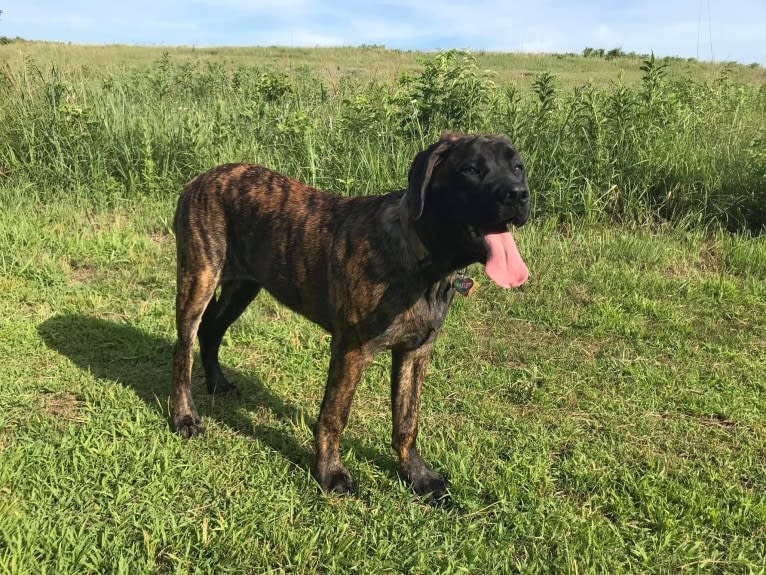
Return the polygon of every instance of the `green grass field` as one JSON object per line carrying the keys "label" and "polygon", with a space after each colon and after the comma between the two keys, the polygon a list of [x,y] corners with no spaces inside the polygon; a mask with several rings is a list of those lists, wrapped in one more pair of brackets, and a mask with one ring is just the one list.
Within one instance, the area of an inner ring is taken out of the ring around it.
{"label": "green grass field", "polygon": [[[0,47],[5,62],[0,82],[0,388],[0,573],[26,573],[761,573],[766,572],[766,238],[758,234],[766,192],[763,78],[736,75],[763,73],[740,66],[721,79],[720,70],[682,81],[640,70],[621,88],[616,77],[580,92],[557,77],[552,96],[538,75],[529,84],[485,83],[481,65],[401,62],[414,76],[414,86],[352,73],[375,50],[337,50],[337,83],[311,71],[315,51],[289,53],[295,74],[283,77],[255,51],[244,68],[183,64],[186,52],[145,55],[146,49],[14,45]],[[208,433],[186,442],[168,428],[174,287],[174,243],[169,224],[181,184],[197,172],[225,160],[257,160],[340,194],[373,193],[403,186],[413,153],[446,128],[512,133],[528,163],[535,202],[533,221],[515,234],[532,276],[524,288],[506,292],[492,286],[478,266],[470,272],[483,283],[476,296],[455,302],[436,347],[422,402],[420,443],[425,458],[451,479],[451,504],[435,508],[415,497],[398,477],[390,442],[389,357],[381,355],[366,374],[355,400],[341,455],[360,486],[358,496],[341,498],[322,494],[310,474],[312,435],[328,364],[329,336],[262,294],[226,336],[221,362],[243,392],[240,400],[207,397],[198,361],[195,365],[195,398]],[[51,68],[44,50],[74,57]],[[553,70],[561,58],[540,56],[540,69]],[[397,97],[418,93],[418,105],[408,109]],[[506,78],[531,72],[524,63]],[[609,115],[622,100],[624,116]]]}
{"label": "green grass field", "polygon": [[[215,47],[206,48],[188,47],[167,48],[159,47],[132,47],[119,45],[87,46],[58,43],[27,42],[0,45],[0,59],[13,67],[24,66],[24,60],[30,58],[40,62],[52,62],[66,69],[82,66],[98,69],[128,69],[145,67],[160,58],[162,53],[169,50],[175,59],[185,62],[225,63],[230,66],[260,64],[294,74],[306,65],[329,82],[334,83],[346,76],[368,79],[391,80],[401,72],[418,70],[421,53],[412,51],[386,50],[378,45],[365,48],[294,48],[272,47],[253,48]],[[584,58],[577,55],[564,55],[480,52],[475,54],[480,68],[492,70],[500,82],[515,81],[529,86],[538,72],[547,71],[556,74],[565,86],[575,86],[591,80],[600,85],[608,85],[621,72],[629,83],[637,82],[641,76],[636,57],[619,57],[607,60],[603,58]],[[676,77],[690,77],[713,81],[724,68],[731,67],[735,80],[755,84],[766,82],[766,69],[760,66],[731,65],[727,63],[710,63],[674,59],[672,74]]]}

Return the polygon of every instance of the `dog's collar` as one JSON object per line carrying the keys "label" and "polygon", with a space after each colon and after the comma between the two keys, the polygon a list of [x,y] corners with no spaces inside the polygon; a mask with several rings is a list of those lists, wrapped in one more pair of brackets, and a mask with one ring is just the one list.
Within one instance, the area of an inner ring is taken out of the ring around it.
{"label": "dog's collar", "polygon": [[430,252],[422,242],[419,237],[415,230],[408,234],[410,239],[410,246],[421,268],[428,269],[432,266],[433,260]]}
{"label": "dog's collar", "polygon": [[424,269],[428,269],[432,266],[433,260],[430,252],[424,244],[413,227],[408,225],[407,218],[407,210],[400,206],[399,213],[402,230],[410,249],[415,257],[420,267]]}

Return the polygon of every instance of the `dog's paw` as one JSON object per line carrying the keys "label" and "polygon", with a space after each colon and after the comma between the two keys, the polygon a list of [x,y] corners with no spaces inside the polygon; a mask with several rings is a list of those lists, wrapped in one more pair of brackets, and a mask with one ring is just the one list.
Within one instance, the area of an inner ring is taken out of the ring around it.
{"label": "dog's paw", "polygon": [[411,485],[414,492],[420,496],[424,496],[433,501],[437,502],[441,502],[447,499],[449,482],[445,477],[431,470],[428,470],[412,480]]}
{"label": "dog's paw", "polygon": [[176,416],[173,419],[173,430],[186,440],[194,436],[203,434],[205,430],[204,426],[201,423],[199,416],[195,415],[194,416],[186,414],[188,415]]}
{"label": "dog's paw", "polygon": [[215,384],[207,386],[208,393],[212,395],[217,395],[219,396],[228,395],[234,398],[241,398],[241,393],[238,387],[224,380],[222,385],[220,381]]}
{"label": "dog's paw", "polygon": [[330,493],[341,495],[348,495],[356,493],[356,486],[349,472],[341,465],[333,468],[321,474],[315,474],[317,480],[324,491]]}
{"label": "dog's paw", "polygon": [[413,445],[407,453],[404,465],[400,466],[400,471],[408,481],[412,489],[417,495],[422,496],[435,503],[440,504],[446,501],[448,497],[448,488],[449,484],[448,479],[435,471],[428,466]]}
{"label": "dog's paw", "polygon": [[206,387],[209,394],[214,395],[230,395],[235,398],[240,398],[241,394],[237,386],[230,383],[222,376],[221,376],[211,380],[206,380]]}

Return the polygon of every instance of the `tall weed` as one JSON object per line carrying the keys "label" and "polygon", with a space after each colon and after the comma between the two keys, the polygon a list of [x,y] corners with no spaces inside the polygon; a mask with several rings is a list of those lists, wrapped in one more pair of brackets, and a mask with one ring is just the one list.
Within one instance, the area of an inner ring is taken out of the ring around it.
{"label": "tall weed", "polygon": [[215,164],[228,161],[261,162],[339,194],[375,193],[403,186],[411,157],[445,130],[508,134],[526,158],[537,214],[593,222],[715,222],[731,229],[761,229],[766,223],[766,88],[734,83],[726,68],[715,82],[669,81],[666,67],[651,56],[639,63],[644,81],[629,87],[619,77],[606,88],[589,83],[567,91],[559,88],[556,76],[541,71],[529,91],[512,84],[498,84],[490,71],[480,70],[470,52],[450,51],[423,58],[421,70],[392,82],[361,81],[349,75],[330,86],[304,66],[291,75],[260,66],[234,66],[221,62],[176,61],[167,51],[149,67],[131,71],[63,69],[28,61],[22,71],[0,70],[0,95],[7,104],[0,109],[0,178],[17,178],[32,184],[42,198],[54,199],[61,194],[82,194],[84,200],[100,197],[106,202],[149,194],[175,194],[184,181]]}

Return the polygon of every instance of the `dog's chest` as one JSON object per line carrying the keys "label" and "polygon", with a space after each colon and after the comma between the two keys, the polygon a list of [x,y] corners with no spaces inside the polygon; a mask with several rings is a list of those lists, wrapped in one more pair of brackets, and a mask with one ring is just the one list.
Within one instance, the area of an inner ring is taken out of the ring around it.
{"label": "dog's chest", "polygon": [[409,349],[415,349],[434,340],[447,315],[454,293],[451,282],[443,281],[433,286],[407,309],[395,316],[381,335],[381,347]]}

